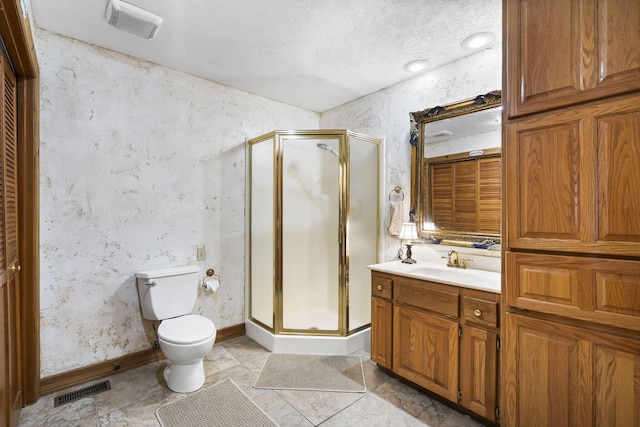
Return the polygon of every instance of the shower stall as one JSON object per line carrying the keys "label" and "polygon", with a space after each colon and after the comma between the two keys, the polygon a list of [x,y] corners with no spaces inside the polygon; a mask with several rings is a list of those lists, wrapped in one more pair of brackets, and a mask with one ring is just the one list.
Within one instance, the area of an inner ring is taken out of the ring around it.
{"label": "shower stall", "polygon": [[347,354],[365,345],[370,325],[370,272],[366,266],[379,261],[381,221],[381,177],[384,140],[345,130],[275,131],[247,141],[247,225],[248,232],[247,275],[248,279],[247,334],[273,352],[315,352],[327,354]]}

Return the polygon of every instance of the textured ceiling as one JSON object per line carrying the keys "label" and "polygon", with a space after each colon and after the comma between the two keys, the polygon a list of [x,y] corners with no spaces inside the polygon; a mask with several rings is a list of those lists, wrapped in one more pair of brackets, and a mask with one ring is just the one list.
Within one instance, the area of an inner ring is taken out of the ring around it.
{"label": "textured ceiling", "polygon": [[318,112],[322,112],[397,83],[415,75],[404,70],[404,64],[415,59],[426,59],[430,69],[474,53],[460,46],[463,39],[474,33],[488,31],[495,35],[494,45],[501,41],[501,0],[130,0],[128,2],[162,16],[163,22],[154,40],[146,40],[116,29],[107,24],[105,16],[108,0],[31,0],[36,27],[129,55],[253,93]]}

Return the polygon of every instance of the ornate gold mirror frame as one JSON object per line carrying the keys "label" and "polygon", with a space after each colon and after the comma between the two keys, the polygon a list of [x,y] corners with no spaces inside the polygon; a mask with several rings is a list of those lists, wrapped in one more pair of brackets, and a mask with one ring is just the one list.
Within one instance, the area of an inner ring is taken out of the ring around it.
{"label": "ornate gold mirror frame", "polygon": [[467,100],[444,106],[437,106],[420,111],[410,113],[411,128],[410,133],[410,141],[412,146],[411,167],[411,204],[420,237],[427,237],[442,234],[454,236],[463,240],[478,241],[488,237],[498,241],[500,236],[479,234],[464,232],[444,232],[429,230],[424,230],[424,223],[426,203],[422,196],[424,193],[426,184],[423,178],[424,172],[424,141],[425,125],[437,121],[473,113],[483,110],[499,107],[501,103],[501,90],[496,90]]}

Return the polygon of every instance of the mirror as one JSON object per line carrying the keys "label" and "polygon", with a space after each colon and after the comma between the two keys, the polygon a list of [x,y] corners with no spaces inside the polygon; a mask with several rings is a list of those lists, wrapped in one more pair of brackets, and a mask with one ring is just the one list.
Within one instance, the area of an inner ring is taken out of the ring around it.
{"label": "mirror", "polygon": [[497,90],[460,102],[444,106],[439,106],[411,113],[412,175],[411,200],[420,237],[438,241],[443,239],[470,242],[481,242],[487,240],[500,242],[501,178],[501,91]]}

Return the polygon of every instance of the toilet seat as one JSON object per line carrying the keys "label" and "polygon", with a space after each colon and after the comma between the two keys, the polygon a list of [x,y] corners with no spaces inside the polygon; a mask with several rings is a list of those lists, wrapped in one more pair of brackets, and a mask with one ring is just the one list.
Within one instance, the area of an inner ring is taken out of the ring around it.
{"label": "toilet seat", "polygon": [[209,339],[216,333],[215,324],[209,319],[200,315],[192,314],[169,319],[162,321],[157,330],[158,337],[164,341],[176,344],[192,344]]}

